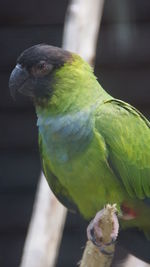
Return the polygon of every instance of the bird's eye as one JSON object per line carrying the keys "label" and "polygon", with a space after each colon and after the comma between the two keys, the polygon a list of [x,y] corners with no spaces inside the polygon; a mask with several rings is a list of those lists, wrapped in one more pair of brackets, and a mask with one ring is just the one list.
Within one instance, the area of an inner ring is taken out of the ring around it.
{"label": "bird's eye", "polygon": [[40,77],[44,76],[51,72],[51,71],[53,68],[54,67],[50,64],[44,61],[40,61],[37,65],[32,67],[31,72],[33,76]]}
{"label": "bird's eye", "polygon": [[37,69],[42,70],[46,70],[47,66],[46,62],[42,61],[43,62],[39,62],[37,65]]}

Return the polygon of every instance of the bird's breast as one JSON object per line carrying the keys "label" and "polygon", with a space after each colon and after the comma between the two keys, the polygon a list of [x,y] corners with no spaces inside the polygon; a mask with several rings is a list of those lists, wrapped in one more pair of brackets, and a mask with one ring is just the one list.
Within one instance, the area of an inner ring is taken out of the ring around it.
{"label": "bird's breast", "polygon": [[61,115],[53,116],[48,116],[45,118],[39,115],[38,121],[38,125],[40,134],[47,150],[47,152],[51,160],[57,161],[61,163],[66,162],[72,159],[76,155],[85,149],[90,142],[92,138],[93,134],[93,117],[89,111],[81,111],[74,114]]}

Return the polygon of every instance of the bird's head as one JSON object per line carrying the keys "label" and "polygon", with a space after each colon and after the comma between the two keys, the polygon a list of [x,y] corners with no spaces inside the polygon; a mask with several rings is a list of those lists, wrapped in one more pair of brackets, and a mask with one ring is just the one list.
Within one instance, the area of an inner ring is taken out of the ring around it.
{"label": "bird's head", "polygon": [[31,47],[27,49],[18,57],[16,65],[11,74],[9,81],[9,85],[12,96],[15,97],[16,91],[18,91],[23,94],[29,96],[33,98],[40,98],[50,96],[52,93],[52,87],[51,85],[53,81],[53,75],[57,69],[62,67],[66,62],[72,61],[72,55],[71,53],[60,48],[51,46],[44,44],[40,44]]}

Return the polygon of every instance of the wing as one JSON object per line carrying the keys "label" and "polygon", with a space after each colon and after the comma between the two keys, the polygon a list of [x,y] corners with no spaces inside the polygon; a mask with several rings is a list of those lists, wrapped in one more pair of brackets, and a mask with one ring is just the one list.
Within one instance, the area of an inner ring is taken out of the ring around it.
{"label": "wing", "polygon": [[118,179],[121,179],[128,193],[132,197],[136,197],[142,199],[146,197],[150,197],[150,124],[148,120],[137,110],[128,104],[124,102],[119,100],[112,99],[107,101],[102,105],[98,109],[96,116],[96,127],[103,137],[104,137],[107,148],[109,152],[109,164],[113,170]]}
{"label": "wing", "polygon": [[44,174],[47,180],[50,187],[54,194],[61,203],[70,210],[72,211],[76,211],[77,209],[76,205],[73,202],[66,188],[62,186],[60,182],[57,177],[53,174],[50,167],[50,163],[47,155],[43,145],[41,136],[39,133],[39,146],[40,150],[41,158],[43,169]]}

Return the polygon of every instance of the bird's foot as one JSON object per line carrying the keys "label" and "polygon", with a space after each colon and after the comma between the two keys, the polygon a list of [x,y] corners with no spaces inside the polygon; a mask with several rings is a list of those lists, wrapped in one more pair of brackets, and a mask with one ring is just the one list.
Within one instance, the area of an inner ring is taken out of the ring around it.
{"label": "bird's foot", "polygon": [[95,217],[90,223],[87,228],[87,233],[88,239],[92,241],[94,245],[96,245],[103,254],[107,255],[111,255],[115,252],[110,249],[115,242],[118,234],[119,225],[117,216],[115,212],[114,211],[112,215],[111,213],[111,223],[109,217],[104,220],[104,217],[106,212],[106,208],[104,208],[104,209],[98,212]]}

